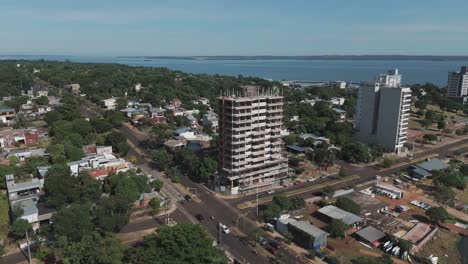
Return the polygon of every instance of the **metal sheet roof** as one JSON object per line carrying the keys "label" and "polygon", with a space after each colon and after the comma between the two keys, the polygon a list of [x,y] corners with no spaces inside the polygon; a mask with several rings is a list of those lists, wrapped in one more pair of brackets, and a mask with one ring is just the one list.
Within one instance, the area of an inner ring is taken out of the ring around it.
{"label": "metal sheet roof", "polygon": [[362,218],[356,215],[349,212],[343,210],[337,207],[332,205],[328,205],[328,206],[323,207],[317,211],[333,219],[340,220],[341,220],[348,225],[349,225],[353,224],[362,220]]}
{"label": "metal sheet roof", "polygon": [[356,232],[357,236],[358,235],[367,241],[373,243],[371,242],[377,241],[385,237],[386,236],[385,233],[377,229],[372,226],[369,226]]}

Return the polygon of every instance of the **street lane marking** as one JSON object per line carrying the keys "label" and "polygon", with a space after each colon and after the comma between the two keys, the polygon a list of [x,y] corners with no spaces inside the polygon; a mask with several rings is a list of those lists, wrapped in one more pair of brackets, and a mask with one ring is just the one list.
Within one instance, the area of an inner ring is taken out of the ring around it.
{"label": "street lane marking", "polygon": [[465,148],[466,147],[468,147],[468,143],[465,144],[451,148],[448,150],[453,151]]}
{"label": "street lane marking", "polygon": [[[281,193],[287,196],[291,196],[317,190],[323,188],[327,186],[330,186],[342,183],[359,178],[361,177],[358,175],[352,175],[338,180],[334,180],[324,183],[314,185],[304,188],[296,190],[289,191],[284,193]],[[256,206],[256,201],[255,199],[253,200],[244,202],[237,205],[238,209],[242,210]],[[258,199],[258,204],[262,204],[267,203],[272,201],[273,196],[266,196],[268,197],[263,197]]]}

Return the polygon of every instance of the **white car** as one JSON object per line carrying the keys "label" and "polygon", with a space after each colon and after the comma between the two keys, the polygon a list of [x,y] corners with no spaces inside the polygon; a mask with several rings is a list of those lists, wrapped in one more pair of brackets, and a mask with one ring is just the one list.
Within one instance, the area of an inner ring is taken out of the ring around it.
{"label": "white car", "polygon": [[311,178],[307,179],[308,182],[312,182],[316,180],[316,178]]}
{"label": "white car", "polygon": [[228,234],[230,233],[230,229],[225,225],[221,223],[219,223],[219,227],[223,233]]}
{"label": "white car", "polygon": [[275,191],[273,190],[268,190],[270,191],[265,192],[270,195],[271,194],[275,193]]}
{"label": "white car", "polygon": [[383,178],[379,175],[375,175],[375,179],[380,179]]}

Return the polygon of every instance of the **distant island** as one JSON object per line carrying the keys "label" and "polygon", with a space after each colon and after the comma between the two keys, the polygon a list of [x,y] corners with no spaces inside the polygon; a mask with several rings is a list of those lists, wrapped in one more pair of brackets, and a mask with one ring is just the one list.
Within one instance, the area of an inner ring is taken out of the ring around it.
{"label": "distant island", "polygon": [[468,61],[468,56],[442,56],[436,55],[432,56],[424,55],[324,55],[302,56],[277,56],[260,55],[256,56],[117,56],[117,58],[131,58],[154,59],[170,59],[193,60],[359,60],[366,61],[364,60],[387,61]]}

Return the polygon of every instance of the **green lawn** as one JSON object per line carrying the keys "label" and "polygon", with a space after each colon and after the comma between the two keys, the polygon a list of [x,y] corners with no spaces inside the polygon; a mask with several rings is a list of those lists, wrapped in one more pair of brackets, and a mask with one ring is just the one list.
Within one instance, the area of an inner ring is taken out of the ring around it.
{"label": "green lawn", "polygon": [[5,193],[4,192],[0,192],[0,240],[4,239],[6,238],[8,233],[9,217],[9,207],[8,200]]}

